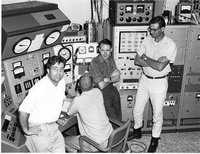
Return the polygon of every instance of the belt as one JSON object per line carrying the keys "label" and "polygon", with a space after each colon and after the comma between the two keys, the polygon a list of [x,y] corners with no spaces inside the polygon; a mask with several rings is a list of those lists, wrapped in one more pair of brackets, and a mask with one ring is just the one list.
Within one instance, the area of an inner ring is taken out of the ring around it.
{"label": "belt", "polygon": [[161,79],[167,77],[167,75],[158,77],[155,77],[149,76],[144,73],[143,73],[147,78],[152,79]]}

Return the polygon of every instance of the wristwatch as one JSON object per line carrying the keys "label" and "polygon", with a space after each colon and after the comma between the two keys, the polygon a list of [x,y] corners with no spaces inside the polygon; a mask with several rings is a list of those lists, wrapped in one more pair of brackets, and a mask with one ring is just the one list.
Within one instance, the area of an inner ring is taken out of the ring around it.
{"label": "wristwatch", "polygon": [[143,59],[145,62],[147,59],[146,55]]}

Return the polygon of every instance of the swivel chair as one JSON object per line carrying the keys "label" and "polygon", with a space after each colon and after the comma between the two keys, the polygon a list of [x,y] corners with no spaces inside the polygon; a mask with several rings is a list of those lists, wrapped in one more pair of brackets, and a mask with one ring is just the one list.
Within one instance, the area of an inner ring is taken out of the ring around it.
{"label": "swivel chair", "polygon": [[[106,148],[101,147],[99,144],[89,138],[85,136],[81,136],[79,139],[80,149],[81,147],[80,152],[92,152],[90,151],[85,151],[83,143],[86,142],[90,144],[95,147],[95,148],[99,150],[99,151],[96,152],[124,152],[126,151],[128,146],[127,145],[127,140],[131,123],[131,119],[130,118],[124,123],[122,123],[113,119],[110,119],[110,122],[116,126],[112,128],[115,128],[111,134],[108,140],[108,144]],[[117,128],[115,127],[118,126]]]}

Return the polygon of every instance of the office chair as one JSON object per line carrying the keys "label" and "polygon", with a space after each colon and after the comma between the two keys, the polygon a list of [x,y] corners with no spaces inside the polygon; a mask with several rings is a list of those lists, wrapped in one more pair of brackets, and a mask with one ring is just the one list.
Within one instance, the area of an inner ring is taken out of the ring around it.
{"label": "office chair", "polygon": [[113,131],[110,136],[108,140],[108,144],[106,148],[101,147],[99,144],[89,138],[85,136],[81,136],[79,139],[80,148],[80,152],[88,152],[90,151],[85,151],[83,143],[86,142],[90,144],[95,147],[95,148],[99,150],[98,152],[124,152],[126,151],[128,146],[127,145],[127,140],[131,123],[131,119],[130,118],[124,123],[122,123],[113,119],[110,119],[110,122],[116,126],[114,128],[117,126],[119,127],[113,130]]}

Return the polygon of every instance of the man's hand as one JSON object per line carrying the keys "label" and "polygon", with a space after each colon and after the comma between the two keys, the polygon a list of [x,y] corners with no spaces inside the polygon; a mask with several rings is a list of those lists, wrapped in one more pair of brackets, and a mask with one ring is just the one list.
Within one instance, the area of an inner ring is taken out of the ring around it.
{"label": "man's hand", "polygon": [[110,82],[110,78],[104,78],[103,81],[106,82]]}
{"label": "man's hand", "polygon": [[32,135],[38,135],[41,130],[40,126],[37,125],[37,126],[28,127],[30,128],[26,131],[23,132],[27,133],[25,134],[29,136]]}
{"label": "man's hand", "polygon": [[146,60],[144,59],[148,59],[147,58],[146,54],[142,54],[141,59]]}
{"label": "man's hand", "polygon": [[121,75],[120,74],[120,73],[119,69],[117,69],[111,74],[111,78],[117,76]]}
{"label": "man's hand", "polygon": [[167,57],[165,56],[163,56],[159,58],[158,61],[160,62],[164,62],[168,61]]}
{"label": "man's hand", "polygon": [[61,118],[57,120],[57,123],[61,125],[62,126],[63,126],[67,123],[68,119],[66,118]]}

